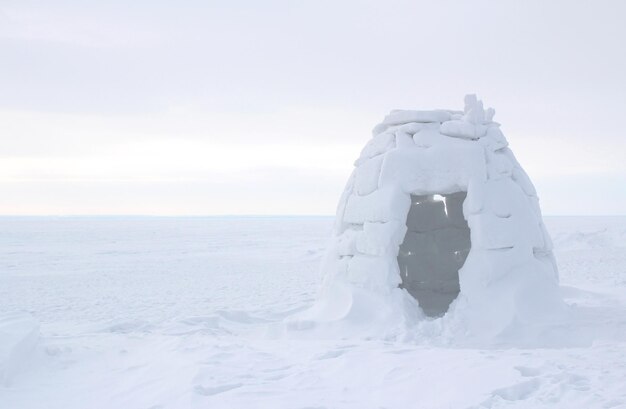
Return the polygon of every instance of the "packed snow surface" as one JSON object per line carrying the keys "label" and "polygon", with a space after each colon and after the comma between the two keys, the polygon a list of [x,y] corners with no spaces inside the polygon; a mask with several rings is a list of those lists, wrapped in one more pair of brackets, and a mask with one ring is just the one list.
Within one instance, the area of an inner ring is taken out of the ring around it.
{"label": "packed snow surface", "polygon": [[289,408],[436,408],[626,408],[626,217],[549,217],[545,220],[554,241],[561,279],[560,292],[572,314],[555,329],[550,347],[470,347],[438,343],[427,337],[408,339],[319,339],[286,337],[281,331],[283,318],[312,306],[320,281],[318,267],[334,221],[328,218],[0,218],[0,408],[26,409]]}

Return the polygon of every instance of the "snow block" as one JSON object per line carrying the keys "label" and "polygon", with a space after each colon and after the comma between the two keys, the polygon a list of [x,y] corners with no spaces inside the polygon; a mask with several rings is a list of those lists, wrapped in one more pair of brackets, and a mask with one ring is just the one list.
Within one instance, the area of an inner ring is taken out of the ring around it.
{"label": "snow block", "polygon": [[402,131],[397,130],[395,134],[396,138],[396,147],[400,149],[401,149],[414,145],[414,142],[411,134],[403,131]]}
{"label": "snow block", "polygon": [[505,148],[508,146],[508,142],[498,126],[496,125],[490,125],[487,129],[486,133],[484,137],[479,141],[487,147],[492,151],[497,151]]}
{"label": "snow block", "polygon": [[505,219],[489,214],[480,214],[468,216],[468,224],[470,228],[472,248],[485,249],[500,249],[513,248],[518,242],[517,232],[513,228],[516,224],[510,219]]}
{"label": "snow block", "polygon": [[363,196],[371,193],[377,189],[382,164],[384,157],[383,155],[379,155],[363,162],[357,167],[356,171],[355,188],[358,195]]}
{"label": "snow block", "polygon": [[550,252],[553,250],[553,243],[551,238],[544,223],[540,221],[540,228],[542,233],[543,245],[542,250]]}
{"label": "snow block", "polygon": [[385,257],[365,255],[356,255],[348,261],[348,279],[350,283],[364,289],[379,293],[388,293],[400,284],[401,280],[397,263],[393,263],[389,257]]}
{"label": "snow block", "polygon": [[492,152],[488,151],[487,155],[493,166],[488,167],[491,171],[489,175],[490,178],[495,178],[504,177],[508,178],[512,176],[512,173],[515,165],[513,163],[506,154],[499,151]]}
{"label": "snow block", "polygon": [[441,123],[450,119],[451,115],[449,112],[441,110],[425,111],[401,110],[394,110],[383,119],[383,124],[390,125],[397,125],[411,123],[422,123],[437,122]]}
{"label": "snow block", "polygon": [[524,170],[521,167],[515,166],[512,171],[512,177],[514,181],[518,183],[518,184],[524,191],[528,196],[537,196],[536,190],[530,179]]}
{"label": "snow block", "polygon": [[357,235],[361,232],[354,230],[350,229],[346,229],[345,231],[335,238],[335,246],[338,256],[351,256],[357,253],[356,245]]}
{"label": "snow block", "polygon": [[345,223],[362,224],[366,222],[382,222],[399,221],[404,222],[410,205],[410,196],[398,188],[388,187],[380,188],[369,195],[363,196],[351,195],[348,200],[343,218]]}
{"label": "snow block", "polygon": [[397,255],[398,249],[406,233],[407,227],[405,224],[398,221],[392,221],[385,223],[377,223],[365,222],[363,226],[363,231],[356,237],[356,248],[359,253],[375,256],[380,256],[388,254]]}
{"label": "snow block", "polygon": [[484,200],[486,188],[486,181],[477,177],[469,179],[467,191],[467,196],[463,204],[463,212],[466,218],[471,215],[476,214],[481,212],[484,206]]}
{"label": "snow block", "polygon": [[417,123],[411,122],[413,123],[409,123],[399,126],[397,130],[397,131],[402,132],[404,132],[410,135],[413,135],[418,132],[424,129],[437,128],[438,130],[438,124],[426,123]]}
{"label": "snow block", "polygon": [[500,179],[491,179],[486,182],[483,193],[485,205],[485,211],[496,216],[504,218],[508,217],[517,212],[522,212],[527,213],[527,203],[526,196],[516,183],[507,177]]}
{"label": "snow block", "polygon": [[534,196],[528,196],[527,199],[530,207],[533,213],[538,220],[542,220],[542,213],[540,208],[539,201],[538,197]]}
{"label": "snow block", "polygon": [[440,132],[444,135],[459,138],[471,140],[476,140],[485,135],[487,130],[485,126],[481,124],[475,124],[462,120],[451,120],[441,124]]}
{"label": "snow block", "polygon": [[484,150],[481,146],[470,142],[440,137],[436,144],[426,149],[416,146],[393,150],[387,153],[381,172],[379,186],[401,185],[404,190],[413,194],[452,193],[460,191],[466,191],[470,177],[486,177]]}
{"label": "snow block", "polygon": [[425,129],[413,135],[413,141],[418,147],[427,148],[431,147],[436,144],[438,139],[441,138],[441,134],[438,131],[430,129]]}
{"label": "snow block", "polygon": [[395,146],[395,135],[392,133],[383,133],[372,138],[363,149],[358,160],[355,163],[357,166],[365,160],[384,153],[391,149]]}
{"label": "snow block", "polygon": [[355,171],[353,171],[350,176],[343,191],[338,204],[336,214],[337,216],[333,228],[335,235],[343,232],[346,227],[343,221],[343,216],[348,199],[353,192],[355,177]]}

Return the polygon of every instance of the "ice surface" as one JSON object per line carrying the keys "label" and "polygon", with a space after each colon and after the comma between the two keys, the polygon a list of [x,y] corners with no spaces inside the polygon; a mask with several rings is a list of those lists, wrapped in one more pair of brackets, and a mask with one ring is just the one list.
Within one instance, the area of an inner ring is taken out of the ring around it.
{"label": "ice surface", "polygon": [[[475,347],[447,342],[441,334],[441,320],[420,321],[420,336],[390,339],[317,339],[285,337],[279,330],[284,317],[312,306],[319,283],[318,267],[333,225],[332,218],[64,218],[0,219],[0,310],[3,316],[27,310],[40,324],[40,336],[31,353],[18,355],[19,370],[12,374],[10,385],[0,385],[0,409],[72,409],[319,408],[347,409],[402,408],[620,408],[626,404],[626,217],[601,218],[545,217],[559,263],[562,294],[572,313],[543,335],[544,347]],[[333,304],[325,311],[342,315],[362,293],[355,293],[349,304],[340,293],[328,298]],[[376,313],[383,313],[386,304],[376,304],[359,317],[373,324]]]}

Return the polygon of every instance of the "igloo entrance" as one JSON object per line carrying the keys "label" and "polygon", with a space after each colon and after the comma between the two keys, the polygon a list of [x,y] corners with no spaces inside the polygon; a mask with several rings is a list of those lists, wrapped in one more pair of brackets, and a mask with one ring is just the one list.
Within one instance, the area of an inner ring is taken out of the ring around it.
{"label": "igloo entrance", "polygon": [[397,258],[401,274],[402,282],[401,287],[406,288],[411,295],[417,299],[425,314],[429,316],[440,316],[446,313],[451,302],[458,296],[460,290],[458,270],[463,266],[471,247],[470,230],[463,216],[462,205],[467,192],[457,192],[452,194],[438,195],[411,195],[412,202],[407,218],[407,232]]}

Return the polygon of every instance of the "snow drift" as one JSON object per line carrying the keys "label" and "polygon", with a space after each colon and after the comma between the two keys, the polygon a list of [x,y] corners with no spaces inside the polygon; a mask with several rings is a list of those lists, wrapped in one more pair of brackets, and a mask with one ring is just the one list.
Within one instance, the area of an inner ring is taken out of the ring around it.
{"label": "snow drift", "polygon": [[36,320],[28,314],[24,313],[12,313],[0,316],[0,386],[5,386],[10,384],[13,378],[19,371],[22,366],[32,352],[39,338],[39,326]]}
{"label": "snow drift", "polygon": [[497,341],[512,335],[527,336],[539,323],[553,319],[563,306],[558,291],[558,271],[552,252],[552,244],[543,222],[536,190],[510,149],[491,108],[486,110],[474,95],[468,95],[463,112],[447,110],[421,111],[393,110],[373,131],[373,137],[363,149],[338,205],[334,233],[322,266],[324,278],[317,301],[311,308],[288,319],[287,327],[292,330],[322,331],[347,335],[385,337],[418,332],[464,339]]}

